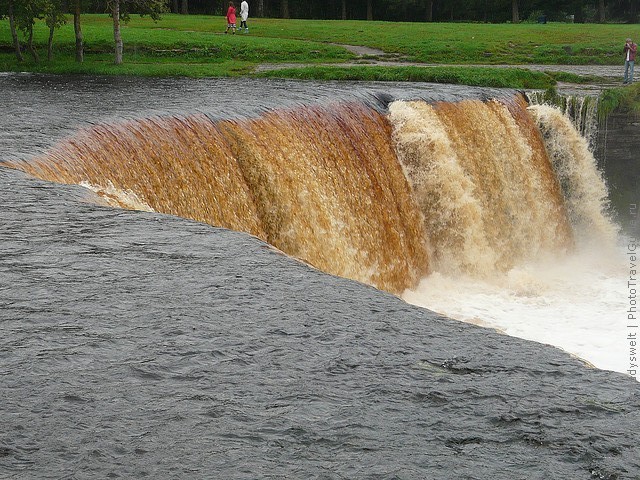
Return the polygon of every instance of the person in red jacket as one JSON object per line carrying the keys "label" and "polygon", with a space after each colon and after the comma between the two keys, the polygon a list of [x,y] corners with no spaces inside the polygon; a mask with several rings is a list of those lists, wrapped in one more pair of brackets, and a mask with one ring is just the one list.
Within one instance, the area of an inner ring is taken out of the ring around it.
{"label": "person in red jacket", "polygon": [[235,34],[236,28],[236,10],[233,2],[231,1],[229,5],[226,17],[227,23],[227,27],[225,31],[226,35],[230,29],[232,29],[232,34]]}
{"label": "person in red jacket", "polygon": [[637,45],[628,37],[624,48],[625,62],[624,80],[623,84],[631,84],[633,81],[633,76],[634,66],[637,49]]}

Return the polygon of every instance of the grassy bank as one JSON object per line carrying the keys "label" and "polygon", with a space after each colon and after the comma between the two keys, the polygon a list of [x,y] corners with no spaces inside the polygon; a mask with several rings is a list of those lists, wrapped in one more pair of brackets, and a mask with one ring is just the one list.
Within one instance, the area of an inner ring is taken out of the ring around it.
{"label": "grassy bank", "polygon": [[425,82],[459,84],[478,86],[532,89],[547,89],[555,86],[555,81],[550,75],[540,72],[535,72],[514,68],[503,68],[499,69],[470,67],[418,67],[412,66],[394,67],[359,66],[349,67],[317,67],[294,68],[277,70],[262,73],[260,76],[269,77],[282,77],[298,79],[337,80],[394,81]]}
{"label": "grassy bank", "polygon": [[603,92],[599,98],[598,111],[600,116],[604,118],[610,113],[615,110],[622,112],[640,116],[640,83],[636,83],[628,87],[609,89]]}
{"label": "grassy bank", "polygon": [[[60,73],[116,74],[195,77],[252,75],[259,64],[338,64],[354,60],[355,56],[339,44],[366,46],[384,51],[388,56],[408,62],[481,65],[506,64],[517,66],[529,63],[552,64],[621,64],[621,41],[628,36],[636,37],[633,26],[622,25],[524,24],[515,25],[410,23],[263,19],[249,19],[250,34],[224,35],[225,21],[223,17],[167,15],[156,23],[148,18],[133,17],[122,31],[125,47],[124,65],[113,65],[113,38],[111,20],[107,15],[82,15],[82,25],[85,41],[85,63],[74,63],[74,37],[72,24],[68,23],[56,32],[53,61],[42,60],[36,64],[31,59],[18,63],[11,51],[11,38],[7,19],[0,22],[0,70]],[[260,74],[266,76],[284,76],[298,78],[411,81],[428,81],[523,88],[546,88],[555,82],[554,76],[517,69],[385,67],[356,67],[332,69],[324,66]],[[45,58],[47,27],[40,21],[35,27],[35,45]]]}

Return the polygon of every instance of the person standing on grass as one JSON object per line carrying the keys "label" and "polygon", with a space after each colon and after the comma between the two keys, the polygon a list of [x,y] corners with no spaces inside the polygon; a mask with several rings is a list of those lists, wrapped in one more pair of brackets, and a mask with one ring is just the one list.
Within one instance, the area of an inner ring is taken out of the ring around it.
{"label": "person standing on grass", "polygon": [[633,75],[635,58],[637,50],[637,46],[630,38],[626,38],[626,43],[624,49],[625,61],[624,80],[623,84],[631,84],[633,81]]}
{"label": "person standing on grass", "polygon": [[243,0],[241,3],[240,12],[241,23],[240,26],[240,30],[241,32],[244,27],[245,33],[248,33],[247,20],[249,12],[249,6],[247,0]]}
{"label": "person standing on grass", "polygon": [[228,34],[229,29],[232,29],[232,34],[235,34],[236,28],[236,10],[233,2],[231,1],[230,1],[226,17],[227,23],[227,27],[224,34]]}

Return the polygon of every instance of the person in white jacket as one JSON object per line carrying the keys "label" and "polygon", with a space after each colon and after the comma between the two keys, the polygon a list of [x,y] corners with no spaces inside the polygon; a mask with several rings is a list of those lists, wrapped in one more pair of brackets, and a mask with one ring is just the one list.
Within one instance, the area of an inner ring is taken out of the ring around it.
{"label": "person in white jacket", "polygon": [[241,3],[240,14],[241,21],[240,26],[240,33],[244,27],[245,34],[246,33],[248,33],[247,20],[249,12],[249,6],[247,1],[243,0]]}

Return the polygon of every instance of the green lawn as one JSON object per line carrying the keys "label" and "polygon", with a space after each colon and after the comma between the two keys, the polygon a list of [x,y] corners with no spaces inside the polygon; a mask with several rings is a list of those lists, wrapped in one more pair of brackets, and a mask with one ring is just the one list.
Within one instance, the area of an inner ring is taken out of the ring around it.
{"label": "green lawn", "polygon": [[498,64],[524,64],[529,63],[552,64],[620,64],[624,39],[640,31],[640,26],[585,24],[485,24],[463,23],[409,23],[346,21],[297,21],[273,19],[260,21],[260,35],[282,38],[305,39],[371,47],[405,56],[410,60],[429,63]]}
{"label": "green lawn", "polygon": [[[159,22],[135,16],[121,29],[125,46],[124,65],[113,66],[113,37],[111,19],[106,15],[82,15],[82,26],[85,42],[85,62],[80,65],[74,62],[74,39],[72,23],[68,23],[56,32],[53,62],[46,61],[47,28],[41,22],[36,25],[35,40],[42,59],[37,65],[28,56],[19,64],[12,53],[8,20],[0,20],[0,71],[29,71],[62,73],[130,74],[134,75],[225,76],[252,75],[256,66],[264,63],[337,64],[354,60],[355,56],[339,44],[366,46],[379,49],[405,61],[436,64],[524,65],[528,63],[551,64],[622,64],[621,43],[628,36],[637,37],[638,26],[621,25],[537,24],[401,23],[383,22],[290,20],[249,18],[250,34],[224,35],[225,18],[196,15],[188,16],[166,14]],[[416,81],[441,81],[482,85],[545,88],[556,81],[551,76],[522,70],[468,69],[431,70],[417,67],[356,67],[351,71],[341,68],[315,67],[297,71],[289,69],[262,75],[308,78],[386,79]]]}

